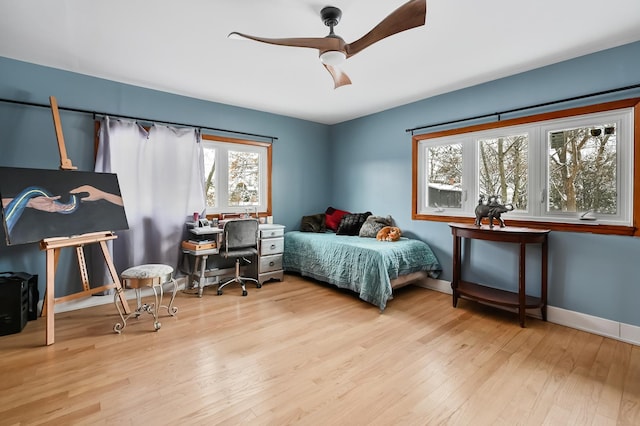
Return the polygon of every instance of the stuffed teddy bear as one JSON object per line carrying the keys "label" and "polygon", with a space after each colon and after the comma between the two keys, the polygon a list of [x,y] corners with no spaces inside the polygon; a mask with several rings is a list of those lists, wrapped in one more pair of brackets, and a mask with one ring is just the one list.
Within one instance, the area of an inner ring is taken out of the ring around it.
{"label": "stuffed teddy bear", "polygon": [[396,241],[400,239],[401,235],[401,231],[398,227],[390,226],[384,226],[377,234],[376,239],[380,241]]}

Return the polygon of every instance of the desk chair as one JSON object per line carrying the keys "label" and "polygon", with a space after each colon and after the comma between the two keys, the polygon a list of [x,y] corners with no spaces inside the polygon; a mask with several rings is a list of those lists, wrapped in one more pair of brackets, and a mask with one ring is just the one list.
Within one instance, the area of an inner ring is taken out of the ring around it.
{"label": "desk chair", "polygon": [[229,221],[224,224],[223,233],[223,245],[219,254],[224,258],[235,258],[235,277],[219,285],[217,292],[218,296],[222,294],[222,289],[227,285],[236,282],[240,284],[242,288],[242,296],[247,296],[245,281],[254,281],[259,289],[262,285],[254,278],[244,277],[240,275],[240,260],[251,263],[247,257],[258,255],[258,221],[254,219],[239,219]]}

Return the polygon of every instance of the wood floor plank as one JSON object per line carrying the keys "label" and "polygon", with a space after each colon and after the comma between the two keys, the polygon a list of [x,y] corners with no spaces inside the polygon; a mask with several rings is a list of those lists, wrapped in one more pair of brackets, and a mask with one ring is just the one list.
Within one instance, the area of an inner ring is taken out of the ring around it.
{"label": "wood floor plank", "polygon": [[26,424],[178,424],[237,425],[291,424],[408,425],[425,424],[478,425],[599,424],[640,425],[640,347],[537,320],[529,319],[526,328],[519,327],[515,314],[463,300],[453,309],[450,295],[410,286],[397,290],[383,313],[352,293],[294,275],[285,275],[284,281],[266,283],[260,290],[250,286],[248,297],[242,297],[239,288],[229,287],[221,297],[207,287],[203,298],[180,292],[175,303],[179,310],[176,317],[161,315],[162,328],[155,333],[151,315],[130,320],[120,336],[112,331],[119,318],[113,304],[56,314],[56,344],[44,346],[45,320],[30,321],[21,333],[0,337],[0,425]]}
{"label": "wood floor plank", "polygon": [[626,370],[625,379],[619,416],[619,423],[625,425],[636,425],[640,424],[640,347],[632,347],[628,370]]}

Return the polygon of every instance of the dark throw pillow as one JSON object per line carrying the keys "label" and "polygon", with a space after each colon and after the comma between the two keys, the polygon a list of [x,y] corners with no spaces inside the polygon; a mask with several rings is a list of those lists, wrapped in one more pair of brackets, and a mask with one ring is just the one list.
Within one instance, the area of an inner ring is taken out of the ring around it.
{"label": "dark throw pillow", "polygon": [[341,220],[344,215],[350,213],[350,212],[329,207],[324,214],[326,215],[325,220],[326,228],[336,232],[339,226]]}
{"label": "dark throw pillow", "polygon": [[303,216],[301,222],[301,232],[326,232],[325,217],[327,216],[323,213],[313,215]]}
{"label": "dark throw pillow", "polygon": [[384,217],[380,216],[376,216],[370,215],[366,220],[360,229],[359,236],[362,237],[376,238],[377,233],[385,226],[392,226],[392,220],[391,216]]}
{"label": "dark throw pillow", "polygon": [[336,232],[339,235],[346,235],[357,236],[362,226],[365,222],[367,218],[371,215],[371,212],[366,212],[364,213],[353,213],[345,214],[342,218],[340,222],[339,226]]}

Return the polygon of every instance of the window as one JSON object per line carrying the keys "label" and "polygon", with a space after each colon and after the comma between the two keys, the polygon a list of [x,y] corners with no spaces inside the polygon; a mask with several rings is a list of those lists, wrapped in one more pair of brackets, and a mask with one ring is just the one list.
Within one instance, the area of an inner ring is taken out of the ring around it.
{"label": "window", "polygon": [[205,186],[208,214],[227,213],[252,213],[257,212],[271,214],[270,178],[271,174],[271,144],[205,135],[202,138],[204,157],[204,166]]}
{"label": "window", "polygon": [[634,133],[634,120],[638,120],[637,99],[633,99],[452,130],[414,136],[413,219],[445,221],[474,217],[474,209],[482,196],[497,195],[504,204],[511,204],[514,208],[506,216],[509,223],[518,226],[541,226],[552,229],[619,234],[634,234],[636,221],[640,215],[640,206],[634,206],[634,182],[634,141],[640,137]]}

